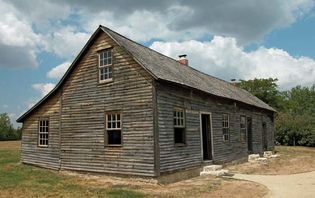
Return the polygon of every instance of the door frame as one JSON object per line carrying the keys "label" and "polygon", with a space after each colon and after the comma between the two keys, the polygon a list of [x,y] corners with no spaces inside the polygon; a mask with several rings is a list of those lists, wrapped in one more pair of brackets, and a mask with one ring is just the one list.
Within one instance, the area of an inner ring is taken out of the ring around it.
{"label": "door frame", "polygon": [[[253,118],[251,116],[247,116],[246,119],[246,132],[247,138],[246,136],[247,142],[247,151],[249,152],[253,152]],[[248,120],[249,121],[250,120],[250,130],[248,125],[249,124]],[[249,150],[249,146],[250,148],[252,150]]]}
{"label": "door frame", "polygon": [[204,162],[202,161],[206,161],[208,160],[204,160],[203,155],[203,142],[202,125],[202,117],[203,113],[205,115],[209,115],[210,130],[211,138],[210,136],[211,140],[211,151],[212,159],[210,160],[213,160],[214,156],[214,152],[213,139],[213,135],[212,118],[212,114],[211,112],[207,112],[201,111],[199,112],[200,126],[200,137],[201,153],[201,161]]}

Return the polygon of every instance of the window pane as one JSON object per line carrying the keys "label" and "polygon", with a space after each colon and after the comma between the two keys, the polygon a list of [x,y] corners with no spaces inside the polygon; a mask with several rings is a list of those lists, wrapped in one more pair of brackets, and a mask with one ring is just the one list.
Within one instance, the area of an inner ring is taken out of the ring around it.
{"label": "window pane", "polygon": [[121,144],[121,132],[120,130],[117,130],[113,131],[108,131],[108,144]]}
{"label": "window pane", "polygon": [[183,143],[184,145],[185,141],[185,129],[183,128],[174,128],[174,142],[177,143]]}
{"label": "window pane", "polygon": [[120,114],[117,114],[117,120],[120,121]]}

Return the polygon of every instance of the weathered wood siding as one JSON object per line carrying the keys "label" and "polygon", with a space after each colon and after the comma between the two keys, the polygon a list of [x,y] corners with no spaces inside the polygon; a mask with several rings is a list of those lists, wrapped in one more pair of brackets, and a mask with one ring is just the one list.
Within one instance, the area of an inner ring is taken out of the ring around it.
{"label": "weathered wood siding", "polygon": [[[31,116],[27,117],[23,124],[22,133],[21,161],[24,163],[33,164],[53,169],[59,169],[59,129],[60,107],[60,92],[58,92],[48,100],[39,108],[33,112]],[[41,117],[49,118],[49,143],[48,147],[38,147],[38,122]]]}
{"label": "weathered wood siding", "polygon": [[[190,90],[182,88],[166,83],[159,83],[157,87],[157,104],[159,119],[158,118],[159,128],[160,164],[160,169],[161,173],[198,166],[202,163],[200,131],[200,112],[211,112],[212,118],[213,152],[213,161],[221,163],[238,159],[242,157],[246,157],[248,152],[246,143],[240,143],[240,115],[245,115],[253,118],[253,132],[254,152],[262,152],[262,132],[261,130],[263,118],[267,119],[265,115],[258,110],[241,108],[232,102],[222,100]],[[174,145],[173,118],[173,107],[180,107],[186,109],[186,146],[178,147]],[[230,141],[225,143],[222,136],[222,113],[228,113],[230,118]],[[271,120],[267,122],[268,132],[272,131],[273,125]],[[272,141],[269,146],[272,147]]]}
{"label": "weathered wood siding", "polygon": [[[89,48],[71,74],[63,87],[62,108],[61,157],[61,169],[67,169],[85,171],[91,171],[135,175],[150,176],[154,176],[154,149],[153,126],[153,94],[152,79],[143,68],[139,65],[119,46],[106,34],[102,32],[97,37],[93,45]],[[104,146],[105,132],[105,113],[112,111],[119,111],[122,115],[122,138],[123,146],[119,147]],[[98,50],[109,46],[113,47],[113,82],[101,84],[98,81]]]}

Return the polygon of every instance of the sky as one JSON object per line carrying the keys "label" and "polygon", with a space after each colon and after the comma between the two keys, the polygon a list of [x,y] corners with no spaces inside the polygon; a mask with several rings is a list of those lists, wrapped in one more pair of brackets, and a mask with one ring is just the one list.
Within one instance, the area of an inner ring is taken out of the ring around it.
{"label": "sky", "polygon": [[189,0],[132,0],[109,0],[105,1],[97,0],[67,0],[30,0],[26,1],[12,0],[0,0],[0,113],[7,112],[14,123],[17,117],[30,108],[56,85],[89,38],[100,24],[108,27],[132,39],[166,55],[176,59],[179,54],[187,54],[190,66],[209,74],[229,81],[230,79],[277,78],[279,88],[284,91],[298,85],[311,86],[315,83],[315,27],[314,0]]}

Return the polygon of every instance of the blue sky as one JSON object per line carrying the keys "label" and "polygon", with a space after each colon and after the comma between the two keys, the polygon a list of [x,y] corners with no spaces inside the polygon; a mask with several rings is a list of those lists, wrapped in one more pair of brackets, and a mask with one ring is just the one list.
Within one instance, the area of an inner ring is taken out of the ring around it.
{"label": "blue sky", "polygon": [[242,79],[263,78],[271,77],[279,79],[278,84],[282,90],[288,89],[297,85],[310,86],[315,83],[315,28],[314,1],[310,0],[275,0],[271,2],[254,0],[218,1],[207,1],[203,0],[191,2],[187,0],[161,1],[128,1],[118,0],[100,1],[96,0],[88,1],[65,1],[58,0],[36,1],[0,0],[0,11],[2,15],[0,22],[0,113],[5,112],[14,120],[33,105],[53,88],[93,32],[101,24],[110,28],[134,40],[174,58],[181,54],[187,54],[191,66],[209,74],[228,80],[232,78]]}

